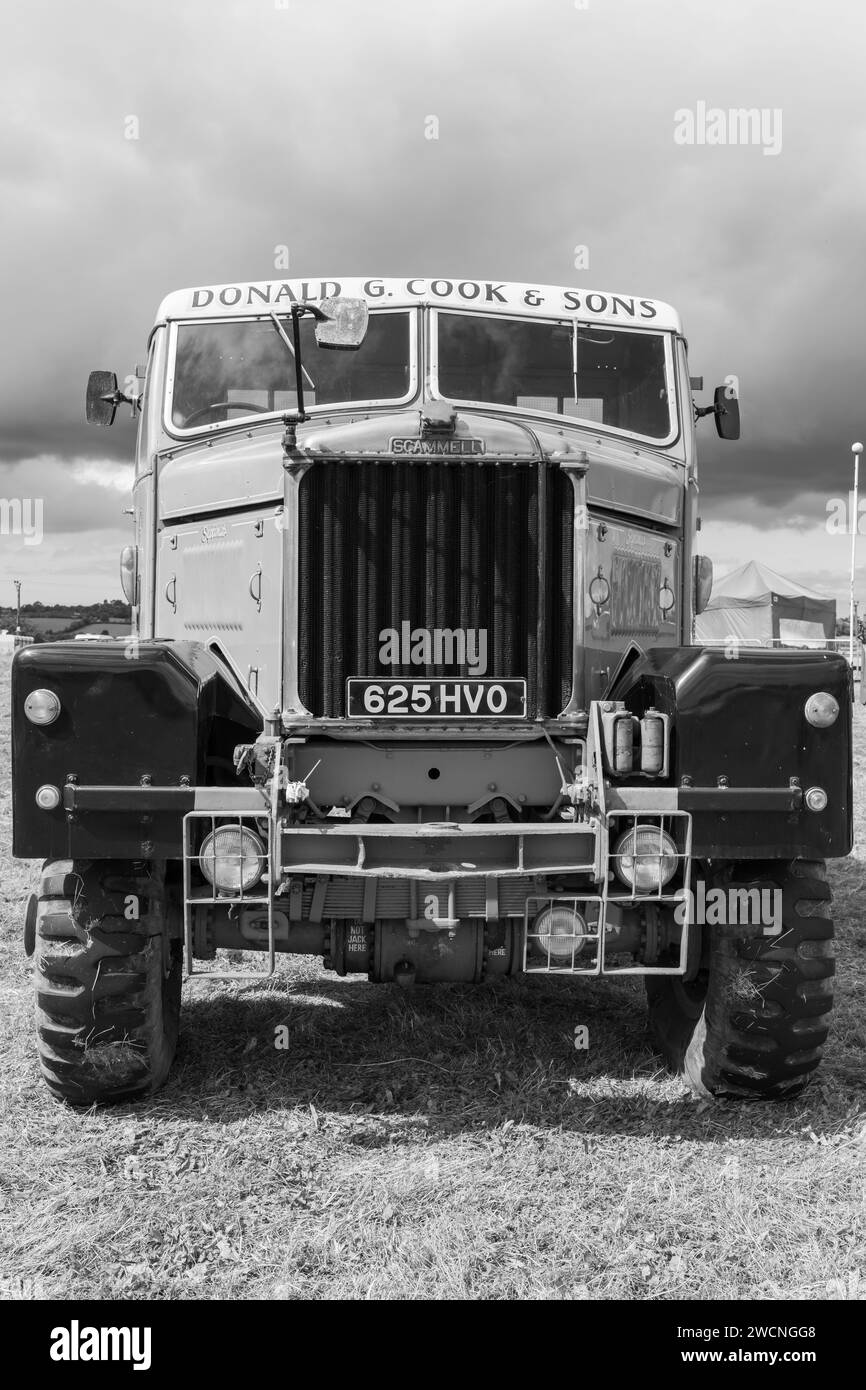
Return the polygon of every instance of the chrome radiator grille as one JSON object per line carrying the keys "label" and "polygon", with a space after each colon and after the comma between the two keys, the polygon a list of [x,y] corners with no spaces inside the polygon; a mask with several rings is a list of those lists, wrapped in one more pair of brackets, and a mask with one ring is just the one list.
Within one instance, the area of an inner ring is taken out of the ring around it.
{"label": "chrome radiator grille", "polygon": [[466,666],[383,666],[380,660],[381,632],[409,623],[412,629],[486,629],[488,677],[527,679],[529,716],[556,715],[569,703],[572,680],[572,593],[574,494],[570,478],[553,468],[543,480],[539,464],[500,464],[477,459],[462,463],[438,459],[427,462],[316,462],[302,478],[299,495],[299,691],[305,707],[318,717],[344,717],[347,677],[394,678],[472,677]]}

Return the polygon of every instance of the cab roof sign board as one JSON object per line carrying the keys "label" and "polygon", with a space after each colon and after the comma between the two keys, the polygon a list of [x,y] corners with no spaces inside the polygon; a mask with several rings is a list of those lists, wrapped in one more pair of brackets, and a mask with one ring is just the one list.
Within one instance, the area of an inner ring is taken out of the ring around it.
{"label": "cab roof sign board", "polygon": [[413,277],[406,279],[348,277],[324,279],[278,280],[198,287],[173,292],[161,303],[156,322],[286,311],[296,302],[315,302],[335,294],[365,299],[371,308],[403,308],[413,305],[479,310],[489,313],[532,315],[540,318],[563,317],[682,333],[678,312],[662,301],[594,290],[485,280]]}

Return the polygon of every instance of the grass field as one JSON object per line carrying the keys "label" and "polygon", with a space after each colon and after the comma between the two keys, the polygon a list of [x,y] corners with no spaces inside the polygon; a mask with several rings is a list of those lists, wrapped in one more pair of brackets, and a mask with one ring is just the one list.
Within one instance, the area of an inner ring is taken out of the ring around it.
{"label": "grass field", "polygon": [[[167,1086],[151,1103],[80,1114],[53,1101],[39,1078],[32,1029],[32,968],[21,947],[22,907],[39,867],[12,861],[8,749],[8,658],[0,671],[2,926],[2,1115],[0,1119],[0,1294],[87,1298],[683,1299],[866,1298],[865,1197],[866,930],[861,907],[866,867],[864,800],[859,801],[855,855],[830,867],[839,933],[835,1022],[818,1079],[790,1104],[698,1104],[664,1068],[647,1045],[642,987],[638,983],[544,981],[401,991],[360,981],[338,981],[311,964],[284,962],[271,984],[186,984],[179,1060]],[[866,708],[856,705],[856,785],[866,778]],[[591,1049],[577,1054],[571,1042],[577,1022],[589,1026]],[[273,1047],[278,1024],[289,1027],[288,1050]]]}

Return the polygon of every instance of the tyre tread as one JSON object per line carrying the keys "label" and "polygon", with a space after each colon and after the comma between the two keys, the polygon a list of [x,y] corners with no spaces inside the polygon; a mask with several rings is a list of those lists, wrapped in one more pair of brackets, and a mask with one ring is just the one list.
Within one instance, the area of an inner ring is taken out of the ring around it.
{"label": "tyre tread", "polygon": [[777,938],[716,935],[712,943],[708,986],[704,1009],[696,1023],[678,1004],[676,984],[668,977],[647,978],[650,1028],[661,1051],[696,1093],[702,1096],[748,1096],[759,1099],[790,1099],[803,1087],[819,1063],[829,1030],[835,962],[832,957],[833,922],[824,913],[832,897],[823,861],[797,861],[751,867],[748,879],[772,879],[782,891],[782,934]]}
{"label": "tyre tread", "polygon": [[[181,975],[179,950],[172,944],[168,975],[164,973],[163,936],[167,931],[163,867],[55,861],[44,865],[37,911],[35,969],[37,1038],[42,1075],[53,1095],[77,1106],[132,1099],[154,1091],[165,1079],[173,1058],[177,1039]],[[124,901],[130,893],[139,897],[139,919],[130,922],[124,915]]]}

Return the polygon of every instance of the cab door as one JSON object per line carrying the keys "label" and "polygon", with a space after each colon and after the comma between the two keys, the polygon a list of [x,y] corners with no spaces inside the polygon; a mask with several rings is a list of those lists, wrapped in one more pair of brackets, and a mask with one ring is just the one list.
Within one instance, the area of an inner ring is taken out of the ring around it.
{"label": "cab door", "polygon": [[166,523],[160,531],[158,544],[155,636],[217,645],[230,659],[250,693],[268,713],[281,705],[281,669],[283,566],[283,507],[272,506],[236,514],[224,512],[211,521]]}

